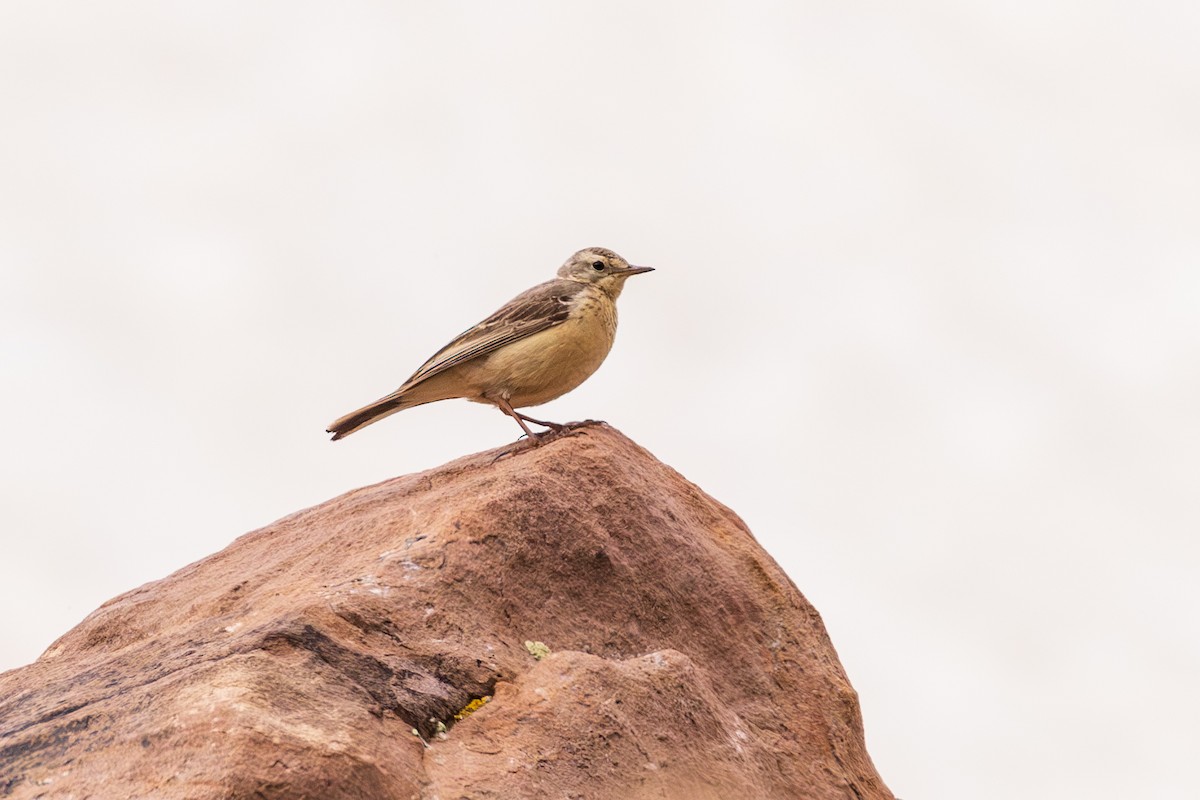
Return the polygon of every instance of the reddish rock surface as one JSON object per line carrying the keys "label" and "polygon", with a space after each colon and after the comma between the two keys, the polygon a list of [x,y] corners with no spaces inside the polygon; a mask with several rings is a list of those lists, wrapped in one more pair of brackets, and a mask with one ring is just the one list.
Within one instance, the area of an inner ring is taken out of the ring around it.
{"label": "reddish rock surface", "polygon": [[[58,641],[34,664],[0,675],[0,798],[358,798],[446,800],[461,798],[847,798],[861,800],[891,798],[865,751],[859,707],[819,617],[736,515],[610,427],[594,424],[535,448],[523,446],[500,458],[495,450],[355,491],[241,537],[221,552],[108,602]],[[494,699],[458,722],[454,714],[483,695]],[[538,661],[525,642],[543,642],[551,652]]]}

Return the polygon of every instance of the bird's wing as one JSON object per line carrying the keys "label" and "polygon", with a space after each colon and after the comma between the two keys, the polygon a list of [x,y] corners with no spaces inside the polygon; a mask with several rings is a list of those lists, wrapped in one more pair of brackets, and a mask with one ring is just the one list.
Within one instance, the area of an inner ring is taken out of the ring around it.
{"label": "bird's wing", "polygon": [[397,392],[402,392],[431,377],[472,359],[489,354],[506,345],[561,324],[567,319],[573,298],[586,287],[580,282],[557,279],[536,286],[517,296],[499,310],[475,326],[465,331],[436,353],[411,376]]}

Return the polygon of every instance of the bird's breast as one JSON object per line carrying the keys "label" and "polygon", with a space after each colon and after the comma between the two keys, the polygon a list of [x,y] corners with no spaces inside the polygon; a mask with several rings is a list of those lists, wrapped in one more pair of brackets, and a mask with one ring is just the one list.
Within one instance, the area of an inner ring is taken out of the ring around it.
{"label": "bird's breast", "polygon": [[614,343],[617,322],[615,304],[599,292],[584,292],[573,299],[568,319],[556,326],[505,346],[487,357],[486,369],[493,375],[501,377],[502,390],[513,407],[535,406],[550,401],[574,389],[596,371],[607,355]]}

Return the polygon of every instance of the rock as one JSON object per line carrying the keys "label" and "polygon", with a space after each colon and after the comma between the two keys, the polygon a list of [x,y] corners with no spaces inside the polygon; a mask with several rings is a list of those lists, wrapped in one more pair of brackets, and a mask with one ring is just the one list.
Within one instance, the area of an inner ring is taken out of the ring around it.
{"label": "rock", "polygon": [[0,675],[0,798],[345,798],[449,800],[460,798],[852,798],[891,798],[866,753],[858,704],[817,613],[758,544],[738,517],[613,429],[595,423],[536,447],[522,445],[467,457],[430,471],[360,489],[241,537],[223,551],[107,602],[30,665]]}

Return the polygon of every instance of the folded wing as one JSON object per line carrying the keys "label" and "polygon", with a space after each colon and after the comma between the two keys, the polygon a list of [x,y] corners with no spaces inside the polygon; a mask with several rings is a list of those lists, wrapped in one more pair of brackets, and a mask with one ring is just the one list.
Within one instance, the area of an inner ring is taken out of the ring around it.
{"label": "folded wing", "polygon": [[553,280],[534,287],[518,296],[479,324],[461,334],[436,353],[411,376],[396,392],[401,393],[432,377],[458,365],[493,352],[506,345],[561,324],[567,319],[575,296],[586,287],[582,283],[564,280]]}

